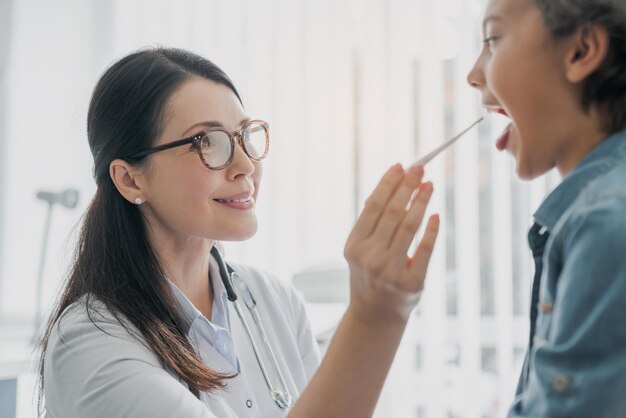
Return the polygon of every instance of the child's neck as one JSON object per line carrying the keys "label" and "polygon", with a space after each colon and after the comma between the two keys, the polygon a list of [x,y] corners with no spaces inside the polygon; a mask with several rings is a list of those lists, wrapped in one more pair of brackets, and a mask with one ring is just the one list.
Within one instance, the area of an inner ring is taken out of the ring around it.
{"label": "child's neck", "polygon": [[593,107],[587,112],[578,112],[568,120],[576,122],[568,124],[567,137],[563,148],[562,157],[556,162],[556,166],[561,176],[563,177],[570,173],[584,158],[590,152],[605,139],[610,135],[605,131],[603,118],[597,108]]}

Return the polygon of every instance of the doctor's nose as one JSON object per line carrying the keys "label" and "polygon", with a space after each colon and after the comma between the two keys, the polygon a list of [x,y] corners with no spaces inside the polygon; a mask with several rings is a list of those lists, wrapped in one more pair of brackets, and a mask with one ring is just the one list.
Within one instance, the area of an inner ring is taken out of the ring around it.
{"label": "doctor's nose", "polygon": [[228,171],[229,177],[236,177],[241,175],[248,176],[254,173],[255,169],[255,164],[246,153],[240,143],[237,140],[235,143],[233,159],[231,163],[228,167]]}

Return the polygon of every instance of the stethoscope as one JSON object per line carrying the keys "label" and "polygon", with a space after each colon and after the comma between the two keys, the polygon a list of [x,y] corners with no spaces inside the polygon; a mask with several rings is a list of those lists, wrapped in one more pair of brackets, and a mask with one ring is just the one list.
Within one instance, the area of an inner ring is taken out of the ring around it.
{"label": "stethoscope", "polygon": [[[278,362],[273,351],[263,325],[256,310],[256,301],[252,295],[247,285],[229,265],[223,261],[218,249],[214,246],[211,250],[211,253],[217,262],[219,269],[221,278],[227,293],[228,300],[232,302],[242,325],[247,335],[253,349],[258,364],[262,372],[263,376],[272,398],[281,410],[291,408],[292,400],[288,392],[286,383]],[[265,349],[271,358],[281,383],[284,391],[275,386],[270,378],[264,362],[259,353],[258,347],[253,337],[238,300],[238,296],[233,287],[233,283],[237,289],[248,309],[256,325],[257,329],[261,336]]]}

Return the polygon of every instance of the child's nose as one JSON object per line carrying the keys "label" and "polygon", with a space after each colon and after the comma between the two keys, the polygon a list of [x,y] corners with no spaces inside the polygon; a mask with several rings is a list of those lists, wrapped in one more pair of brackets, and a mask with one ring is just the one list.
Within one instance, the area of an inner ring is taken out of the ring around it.
{"label": "child's nose", "polygon": [[485,85],[484,75],[482,70],[479,65],[480,60],[478,60],[468,74],[467,80],[471,87],[479,89]]}

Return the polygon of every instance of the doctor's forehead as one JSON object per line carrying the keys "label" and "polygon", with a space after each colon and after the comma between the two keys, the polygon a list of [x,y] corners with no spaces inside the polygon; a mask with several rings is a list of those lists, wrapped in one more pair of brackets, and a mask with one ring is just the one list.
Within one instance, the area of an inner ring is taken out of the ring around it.
{"label": "doctor's forehead", "polygon": [[245,112],[235,93],[227,86],[213,81],[198,77],[194,77],[184,82],[172,93],[166,104],[165,113],[163,137],[170,137],[179,136],[186,132],[193,126],[209,120],[214,125],[220,125],[229,130],[237,129],[241,121],[247,119]]}

